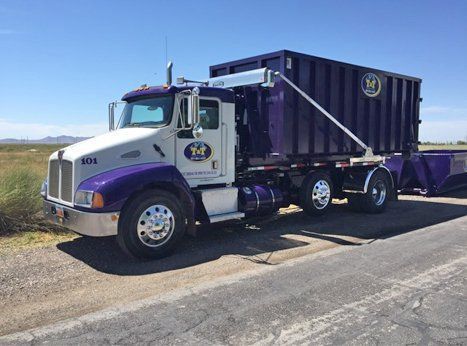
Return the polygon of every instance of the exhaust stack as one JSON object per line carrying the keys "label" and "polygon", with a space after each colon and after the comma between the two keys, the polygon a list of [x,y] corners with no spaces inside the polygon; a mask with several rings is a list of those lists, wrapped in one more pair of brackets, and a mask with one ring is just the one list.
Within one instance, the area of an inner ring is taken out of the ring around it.
{"label": "exhaust stack", "polygon": [[167,79],[166,83],[168,86],[172,85],[172,69],[173,65],[172,61],[169,61],[167,65]]}

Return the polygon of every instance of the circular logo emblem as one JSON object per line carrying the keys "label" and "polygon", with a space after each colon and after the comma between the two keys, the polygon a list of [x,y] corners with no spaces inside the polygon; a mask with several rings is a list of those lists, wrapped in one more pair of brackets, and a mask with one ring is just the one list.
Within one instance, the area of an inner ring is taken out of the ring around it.
{"label": "circular logo emblem", "polygon": [[189,144],[185,147],[184,152],[184,156],[188,159],[195,162],[205,162],[211,159],[214,154],[213,148],[207,143],[201,141],[197,141]]}
{"label": "circular logo emblem", "polygon": [[361,87],[364,94],[370,97],[375,97],[379,95],[381,91],[381,82],[379,78],[376,74],[372,73],[366,73],[363,77],[361,81]]}

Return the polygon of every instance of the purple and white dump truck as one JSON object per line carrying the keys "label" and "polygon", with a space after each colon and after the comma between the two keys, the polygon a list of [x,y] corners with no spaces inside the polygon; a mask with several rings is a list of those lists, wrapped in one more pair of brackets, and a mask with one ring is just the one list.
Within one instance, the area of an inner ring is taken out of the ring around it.
{"label": "purple and white dump truck", "polygon": [[307,214],[320,215],[327,211],[333,198],[347,198],[352,209],[370,213],[378,213],[384,210],[388,200],[397,198],[397,175],[385,166],[385,158],[397,153],[406,158],[417,151],[420,95],[420,79],[283,50],[268,54],[212,66],[209,79],[198,82],[179,77],[176,86],[172,84],[171,63],[168,67],[167,83],[162,86],[142,86],[122,96],[123,110],[118,123],[114,127],[114,112],[120,101],[109,104],[109,133],[67,147],[52,154],[49,162],[48,177],[42,188],[44,212],[47,219],[65,226],[80,234],[95,237],[116,235],[120,246],[133,256],[155,258],[166,256],[182,238],[185,232],[195,234],[197,224],[213,223],[275,213],[280,208],[295,204],[300,205]]}

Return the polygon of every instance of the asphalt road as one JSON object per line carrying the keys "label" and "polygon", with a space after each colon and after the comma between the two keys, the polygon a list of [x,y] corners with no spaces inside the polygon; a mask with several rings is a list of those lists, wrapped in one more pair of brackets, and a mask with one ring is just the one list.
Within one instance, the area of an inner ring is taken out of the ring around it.
{"label": "asphalt road", "polygon": [[[279,231],[284,241],[281,247],[271,239],[275,250],[263,251],[257,248],[242,256],[240,261],[222,261],[223,256],[190,266],[163,269],[152,264],[127,281],[108,281],[117,288],[111,292],[121,299],[101,310],[89,309],[87,313],[78,303],[76,315],[58,322],[47,323],[34,329],[5,335],[0,338],[0,343],[105,344],[147,343],[162,344],[260,344],[347,343],[352,344],[467,343],[467,207],[464,195],[459,199],[427,199],[412,198],[396,203],[385,217],[347,214],[340,208],[318,225],[310,225],[299,213],[278,219],[264,227]],[[141,299],[129,301],[120,290],[141,285],[154,291]],[[78,281],[74,283],[81,288],[83,301],[88,301],[98,294]],[[243,243],[242,232],[234,228],[226,231],[237,235],[233,241]],[[49,308],[41,321],[50,321],[50,311],[61,312],[60,306],[54,310]],[[334,218],[338,215],[342,218],[340,232],[336,231]],[[298,227],[302,238],[290,237],[290,233]],[[253,245],[260,245],[257,234],[251,239]],[[193,248],[204,247],[194,240]],[[173,287],[164,286],[164,277]],[[314,240],[304,245],[306,236]],[[22,329],[16,323],[8,328]],[[41,292],[32,292],[31,296],[40,296]],[[10,316],[15,316],[15,309],[10,309]],[[73,270],[82,273],[78,264]],[[136,280],[144,274],[147,280]],[[360,229],[353,232],[343,232],[349,229]],[[307,249],[297,253],[296,248]],[[128,271],[131,265],[120,270]],[[62,308],[71,306],[63,303]]]}

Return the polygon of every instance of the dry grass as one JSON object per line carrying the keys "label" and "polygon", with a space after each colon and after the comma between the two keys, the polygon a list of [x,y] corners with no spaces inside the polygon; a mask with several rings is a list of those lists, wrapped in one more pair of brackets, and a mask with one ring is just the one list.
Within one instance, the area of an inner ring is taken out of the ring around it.
{"label": "dry grass", "polygon": [[33,170],[25,166],[14,166],[4,172],[0,173],[0,212],[4,215],[16,218],[20,218],[24,216],[30,216],[36,213],[40,210],[40,198],[38,198],[38,191],[40,191],[41,183],[41,176]]}
{"label": "dry grass", "polygon": [[4,144],[0,144],[0,175],[2,175],[20,167],[26,168],[44,178],[46,177],[48,159],[50,154],[64,146],[62,145],[42,145],[38,144],[28,145]]}
{"label": "dry grass", "polygon": [[433,150],[467,150],[467,145],[447,145],[442,144],[438,145],[419,145],[419,149],[420,151]]}
{"label": "dry grass", "polygon": [[34,248],[44,247],[71,240],[79,236],[75,234],[65,231],[53,231],[49,230],[46,232],[39,232],[36,230],[31,231],[26,231],[19,233],[15,233],[5,236],[0,237],[0,256],[6,254],[10,254],[17,251]]}
{"label": "dry grass", "polygon": [[75,234],[65,229],[47,222],[40,216],[41,198],[39,194],[41,184],[47,174],[47,165],[50,154],[64,145],[0,145],[0,255],[22,249],[46,246],[75,238]]}
{"label": "dry grass", "polygon": [[35,232],[39,231],[46,232],[64,232],[63,228],[56,227],[46,222],[41,218],[40,213],[41,206],[40,187],[47,174],[47,168],[48,156],[53,152],[64,145],[0,145],[0,235],[10,235],[21,232]]}

